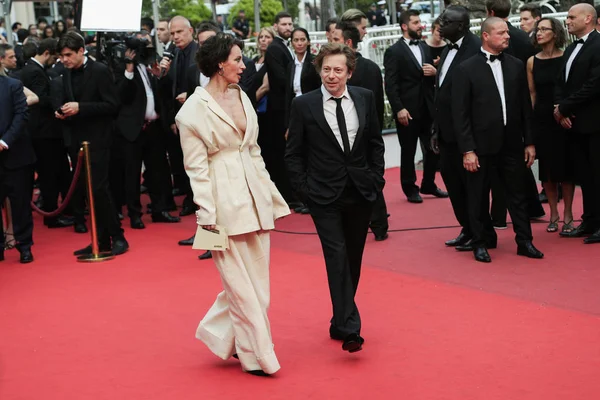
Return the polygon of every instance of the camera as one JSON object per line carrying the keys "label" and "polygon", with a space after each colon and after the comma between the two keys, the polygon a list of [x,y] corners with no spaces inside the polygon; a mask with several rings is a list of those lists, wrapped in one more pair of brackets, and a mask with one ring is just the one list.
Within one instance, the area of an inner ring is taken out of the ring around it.
{"label": "camera", "polygon": [[[140,34],[130,35],[115,33],[106,33],[101,46],[101,51],[108,65],[112,67],[129,62],[134,62],[149,65],[155,62],[157,57],[156,50],[148,39],[139,37]],[[135,58],[132,60],[127,60],[126,53],[127,49],[135,52]]]}

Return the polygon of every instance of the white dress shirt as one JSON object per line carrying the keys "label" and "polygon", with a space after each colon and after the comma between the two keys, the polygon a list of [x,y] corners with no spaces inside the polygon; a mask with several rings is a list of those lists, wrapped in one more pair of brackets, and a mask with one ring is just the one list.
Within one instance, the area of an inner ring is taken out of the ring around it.
{"label": "white dress shirt", "polygon": [[294,53],[295,73],[294,71],[293,85],[293,89],[296,97],[300,96],[303,94],[301,88],[301,75],[303,67],[304,61],[307,56],[305,52],[303,59],[300,62],[295,54]]}
{"label": "white dress shirt", "polygon": [[[567,81],[569,76],[570,70],[572,66],[573,62],[583,46],[583,43],[578,43],[575,48],[568,60],[566,64],[565,73],[565,81]],[[591,32],[580,38],[584,43],[588,38]]]}
{"label": "white dress shirt", "polygon": [[[441,68],[440,74],[439,85],[441,86],[447,73],[455,58],[458,51],[457,49],[450,49],[447,55]],[[460,49],[460,47],[464,39],[464,37],[460,39],[455,43]]]}
{"label": "white dress shirt", "polygon": [[[358,115],[353,101],[352,100],[346,86],[346,88],[342,96],[342,108],[344,113],[349,142],[350,150],[352,149],[359,126]],[[321,90],[323,97],[323,108],[326,121],[333,132],[341,148],[344,149],[342,137],[338,126],[336,113],[337,103],[333,100],[334,98],[327,90],[323,84]]]}
{"label": "white dress shirt", "polygon": [[481,47],[481,51],[486,55],[487,59],[487,63],[491,69],[500,95],[502,107],[504,125],[506,126],[507,122],[506,105],[503,74],[501,61],[497,59],[492,62],[489,59],[491,54],[482,48]]}
{"label": "white dress shirt", "polygon": [[403,38],[403,39],[413,54],[417,61],[419,65],[423,66],[423,62],[421,50],[419,45],[410,45],[410,43],[411,39]]}
{"label": "white dress shirt", "polygon": [[45,70],[45,68],[38,60],[33,57],[30,60],[36,63]]}
{"label": "white dress shirt", "polygon": [[[153,121],[159,118],[155,110],[155,102],[154,95],[148,74],[145,66],[138,63],[137,68],[139,72],[145,89],[147,100],[146,104],[145,117],[145,121]],[[125,77],[131,81],[134,77],[134,73],[132,72],[125,71]]]}

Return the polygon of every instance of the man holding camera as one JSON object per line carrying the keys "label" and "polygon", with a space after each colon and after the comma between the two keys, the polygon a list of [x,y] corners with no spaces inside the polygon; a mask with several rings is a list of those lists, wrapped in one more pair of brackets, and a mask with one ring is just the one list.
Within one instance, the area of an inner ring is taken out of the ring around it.
{"label": "man holding camera", "polygon": [[[119,101],[116,87],[112,76],[106,66],[85,57],[85,42],[82,36],[74,32],[68,32],[58,42],[57,50],[66,69],[62,79],[62,87],[60,91],[60,106],[55,113],[56,118],[62,120],[67,135],[69,150],[73,162],[77,162],[77,153],[83,141],[90,141],[90,160],[92,172],[92,184],[97,220],[99,246],[101,251],[111,251],[116,256],[128,251],[129,245],[124,236],[109,187],[109,170],[110,150],[114,118],[118,115]],[[83,187],[83,180],[80,180],[79,193],[73,198],[76,223],[83,223],[84,218]],[[86,255],[92,253],[92,244],[76,252],[75,255]]]}

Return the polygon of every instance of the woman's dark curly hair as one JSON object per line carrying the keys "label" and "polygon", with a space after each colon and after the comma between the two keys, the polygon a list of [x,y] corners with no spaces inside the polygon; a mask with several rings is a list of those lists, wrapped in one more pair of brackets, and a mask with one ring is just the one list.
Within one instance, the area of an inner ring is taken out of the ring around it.
{"label": "woman's dark curly hair", "polygon": [[219,70],[219,63],[225,62],[228,58],[233,47],[237,46],[243,51],[244,45],[243,41],[235,38],[231,35],[220,32],[205,41],[196,54],[196,62],[201,72],[209,78],[214,76]]}
{"label": "woman's dark curly hair", "polygon": [[549,21],[555,38],[555,48],[559,49],[563,49],[567,44],[567,35],[564,27],[561,22],[554,18],[544,17],[537,21],[535,26],[534,33],[532,36],[532,41],[535,47],[540,47],[537,41],[537,32],[539,23],[543,21]]}

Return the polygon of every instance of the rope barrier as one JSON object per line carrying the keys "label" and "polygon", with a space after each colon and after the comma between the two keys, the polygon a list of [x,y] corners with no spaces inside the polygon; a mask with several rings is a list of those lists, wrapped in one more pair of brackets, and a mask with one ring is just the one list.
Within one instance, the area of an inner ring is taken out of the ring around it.
{"label": "rope barrier", "polygon": [[68,205],[74,193],[76,185],[79,179],[84,162],[83,161],[84,154],[83,149],[79,150],[77,162],[73,178],[67,193],[61,204],[55,211],[49,212],[44,211],[37,207],[33,201],[31,202],[31,206],[34,211],[42,215],[42,216],[50,218],[59,216],[65,209]]}

